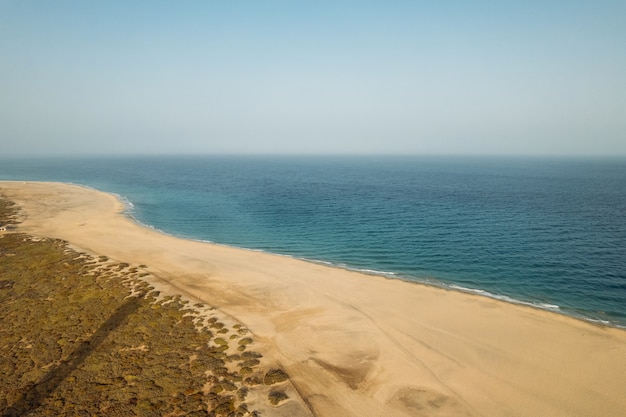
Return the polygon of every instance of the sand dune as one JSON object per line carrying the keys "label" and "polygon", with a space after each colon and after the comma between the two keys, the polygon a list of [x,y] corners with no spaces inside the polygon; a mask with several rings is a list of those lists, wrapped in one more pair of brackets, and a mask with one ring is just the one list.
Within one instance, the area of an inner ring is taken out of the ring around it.
{"label": "sand dune", "polygon": [[23,222],[17,229],[30,234],[64,239],[82,250],[135,264],[145,264],[158,279],[159,288],[187,294],[222,310],[246,325],[265,346],[265,354],[278,362],[290,375],[294,384],[316,416],[626,416],[626,331],[602,327],[560,315],[487,298],[343,270],[274,255],[174,238],[138,225],[122,214],[123,205],[112,195],[72,185],[53,183],[0,182],[0,192],[22,207]]}

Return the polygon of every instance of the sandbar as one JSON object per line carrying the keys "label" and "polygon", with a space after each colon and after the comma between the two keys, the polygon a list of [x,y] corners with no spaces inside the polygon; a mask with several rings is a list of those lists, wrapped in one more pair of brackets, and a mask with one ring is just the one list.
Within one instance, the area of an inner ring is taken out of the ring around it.
{"label": "sandbar", "polygon": [[63,239],[80,250],[124,262],[147,265],[161,289],[184,294],[219,309],[244,324],[265,347],[265,355],[270,355],[290,376],[292,382],[315,416],[611,416],[626,415],[626,332],[545,311],[470,294],[354,272],[277,255],[177,238],[142,226],[124,215],[124,206],[116,196],[80,186],[60,183],[0,181],[0,193],[21,206],[22,223],[16,229],[35,236]]}

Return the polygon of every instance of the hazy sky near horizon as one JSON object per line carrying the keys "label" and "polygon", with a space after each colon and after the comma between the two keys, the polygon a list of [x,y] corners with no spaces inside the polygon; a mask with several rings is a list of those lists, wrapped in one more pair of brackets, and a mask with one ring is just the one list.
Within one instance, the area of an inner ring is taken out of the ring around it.
{"label": "hazy sky near horizon", "polygon": [[54,1],[0,0],[0,153],[281,153],[626,155],[626,1],[377,1]]}

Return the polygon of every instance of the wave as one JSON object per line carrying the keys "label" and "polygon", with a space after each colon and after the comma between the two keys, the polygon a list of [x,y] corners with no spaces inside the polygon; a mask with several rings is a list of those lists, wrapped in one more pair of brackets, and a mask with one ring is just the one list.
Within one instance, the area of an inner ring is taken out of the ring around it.
{"label": "wave", "polygon": [[125,196],[116,194],[112,194],[114,195],[121,201],[124,207],[124,213],[128,215],[134,212],[135,210],[135,206],[133,202],[128,198]]}
{"label": "wave", "polygon": [[464,287],[458,285],[452,284],[443,284],[448,288],[456,290],[462,292],[475,294],[499,300],[508,302],[513,304],[524,305],[532,307],[556,312],[560,312],[561,310],[560,306],[552,304],[540,302],[535,302],[525,301],[517,299],[504,295],[495,294],[484,290]]}
{"label": "wave", "polygon": [[617,322],[608,320],[591,317],[583,312],[581,312],[569,309],[564,310],[563,308],[557,305],[543,302],[533,302],[520,300],[509,296],[496,294],[483,290],[465,287],[453,284],[442,284],[443,287],[462,292],[474,294],[514,304],[528,306],[530,307],[553,312],[584,321],[603,326],[613,327],[622,329],[626,329],[626,326],[622,325]]}
{"label": "wave", "polygon": [[135,205],[127,198],[123,196],[121,197],[122,201],[125,206],[129,210],[133,211],[135,209]]}
{"label": "wave", "polygon": [[394,277],[398,276],[398,273],[390,271],[384,271],[372,269],[355,267],[340,263],[334,263],[329,261],[316,259],[311,259],[300,257],[293,257],[296,259],[302,260],[304,261],[331,267],[357,272],[370,275],[389,277]]}
{"label": "wave", "polygon": [[349,267],[345,267],[345,269],[370,275],[387,276],[393,277],[398,275],[397,273],[389,271],[381,271],[372,269],[358,268]]}

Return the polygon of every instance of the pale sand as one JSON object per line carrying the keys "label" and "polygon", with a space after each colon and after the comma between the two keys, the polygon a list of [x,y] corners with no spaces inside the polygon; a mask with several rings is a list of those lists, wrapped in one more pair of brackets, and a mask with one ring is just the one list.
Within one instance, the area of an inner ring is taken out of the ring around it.
{"label": "pale sand", "polygon": [[136,264],[144,264],[175,291],[183,292],[216,307],[245,324],[266,347],[264,352],[283,366],[302,395],[317,416],[626,416],[626,331],[602,327],[556,314],[477,296],[347,271],[274,255],[174,238],[138,225],[122,215],[123,205],[112,195],[66,184],[1,182],[0,192],[21,206],[26,219],[17,229],[30,234],[64,239],[85,251]]}

